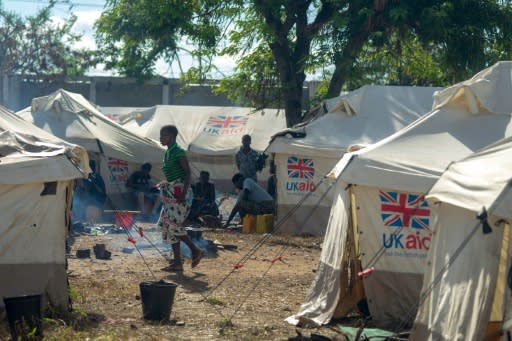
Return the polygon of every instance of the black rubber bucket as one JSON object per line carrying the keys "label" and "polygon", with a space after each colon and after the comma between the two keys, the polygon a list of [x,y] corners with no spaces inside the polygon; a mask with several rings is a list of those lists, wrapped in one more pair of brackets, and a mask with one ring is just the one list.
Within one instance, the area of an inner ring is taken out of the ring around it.
{"label": "black rubber bucket", "polygon": [[143,315],[143,319],[158,321],[169,320],[171,311],[177,286],[176,284],[162,280],[158,281],[148,281],[140,283],[140,287]]}
{"label": "black rubber bucket", "polygon": [[26,296],[3,298],[6,310],[8,322],[13,340],[23,339],[24,340],[37,339],[42,336],[42,314],[41,295],[24,295]]}

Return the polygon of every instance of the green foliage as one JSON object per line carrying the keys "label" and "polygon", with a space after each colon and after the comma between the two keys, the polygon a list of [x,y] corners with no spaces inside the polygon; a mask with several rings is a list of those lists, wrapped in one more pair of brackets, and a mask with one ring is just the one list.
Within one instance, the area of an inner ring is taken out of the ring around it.
{"label": "green foliage", "polygon": [[50,15],[56,1],[52,0],[47,7],[43,8],[34,15],[25,18],[5,10],[0,6],[0,56],[0,75],[11,74],[45,76],[72,76],[83,75],[91,67],[96,65],[97,59],[94,52],[86,49],[76,49],[71,46],[81,39],[81,35],[72,33],[71,30],[77,18],[72,15],[61,25],[52,22]]}
{"label": "green foliage", "polygon": [[509,1],[497,0],[433,0],[403,1],[384,0],[364,1],[334,0],[138,0],[107,0],[107,9],[96,25],[98,43],[101,47],[107,66],[130,76],[145,77],[153,75],[155,62],[162,57],[169,63],[178,59],[178,52],[187,51],[197,62],[193,69],[182,72],[184,81],[203,82],[214,69],[211,64],[214,56],[228,56],[236,60],[237,66],[234,74],[222,80],[215,91],[226,94],[232,100],[259,108],[267,106],[284,106],[289,126],[301,120],[303,87],[306,74],[321,73],[322,85],[318,98],[338,95],[342,89],[351,89],[368,83],[441,86],[462,80],[501,59],[510,59],[512,51],[512,9]]}
{"label": "green foliage", "polygon": [[[182,47],[188,44],[194,45],[196,49],[195,54],[201,56],[200,51],[208,51],[215,48],[216,38],[219,33],[218,27],[210,22],[210,17],[207,12],[203,12],[199,2],[194,0],[107,0],[106,9],[96,23],[97,43],[101,50],[107,69],[117,69],[127,76],[146,77],[153,75],[156,61],[161,57],[169,63],[178,58],[178,52],[182,50],[186,51]],[[183,38],[191,38],[188,42]]]}
{"label": "green foliage", "polygon": [[275,63],[273,61],[271,51],[263,46],[262,46],[240,58],[237,65],[236,71],[233,75],[220,80],[219,84],[213,89],[214,93],[227,95],[229,99],[235,102],[260,109],[267,107],[277,107],[282,101],[282,94],[279,89],[279,80],[277,76]]}
{"label": "green foliage", "polygon": [[222,321],[218,322],[219,331],[219,335],[224,336],[230,336],[230,331],[234,326],[233,321],[227,318],[224,318]]}
{"label": "green foliage", "polygon": [[377,48],[369,43],[365,45],[355,61],[355,71],[347,81],[343,87],[347,90],[352,90],[367,84],[396,85],[435,86],[444,86],[449,84],[439,62],[436,62],[431,52],[422,46],[414,35],[410,34],[401,38],[396,36],[392,37],[384,44]]}
{"label": "green foliage", "polygon": [[218,298],[213,296],[208,296],[206,300],[209,304],[213,305],[217,305],[224,306],[226,305],[225,302],[224,302]]}

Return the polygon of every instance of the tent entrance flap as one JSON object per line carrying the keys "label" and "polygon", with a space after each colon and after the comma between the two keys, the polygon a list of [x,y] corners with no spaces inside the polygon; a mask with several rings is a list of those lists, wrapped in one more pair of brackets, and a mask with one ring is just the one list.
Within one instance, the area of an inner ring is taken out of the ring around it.
{"label": "tent entrance flap", "polygon": [[350,196],[351,216],[349,220],[349,232],[347,236],[346,246],[341,265],[340,282],[341,286],[339,299],[337,305],[333,314],[333,318],[340,318],[344,317],[360,308],[360,303],[366,299],[364,290],[363,279],[357,275],[362,270],[361,261],[359,255],[359,244],[357,220],[355,196],[349,188]]}
{"label": "tent entrance flap", "polygon": [[506,287],[508,271],[510,264],[509,256],[511,254],[510,232],[510,225],[506,223],[503,224],[503,239],[500,254],[500,258],[498,268],[498,276],[494,293],[493,303],[490,317],[487,325],[486,336],[486,340],[499,340],[503,331],[503,323],[505,313],[511,314],[505,311],[505,305],[507,292]]}

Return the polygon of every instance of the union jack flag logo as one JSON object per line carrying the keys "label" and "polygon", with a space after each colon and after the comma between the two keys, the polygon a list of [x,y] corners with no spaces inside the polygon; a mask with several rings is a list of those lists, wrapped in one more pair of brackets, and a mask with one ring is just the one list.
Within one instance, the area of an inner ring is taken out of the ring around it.
{"label": "union jack flag logo", "polygon": [[287,166],[288,176],[289,178],[306,179],[312,179],[315,173],[314,164],[313,159],[302,159],[292,156],[288,158]]}
{"label": "union jack flag logo", "polygon": [[210,116],[208,120],[207,125],[211,127],[220,129],[237,128],[246,126],[249,117],[241,116],[219,115],[217,116]]}
{"label": "union jack flag logo", "polygon": [[425,229],[429,230],[429,226],[430,210],[428,204],[423,195],[418,195],[405,193],[380,191],[379,195],[381,204],[381,215],[384,225],[392,227],[409,227],[417,229]]}
{"label": "union jack flag logo", "polygon": [[128,162],[126,161],[108,157],[108,166],[111,171],[115,173],[120,172],[126,172],[128,169]]}

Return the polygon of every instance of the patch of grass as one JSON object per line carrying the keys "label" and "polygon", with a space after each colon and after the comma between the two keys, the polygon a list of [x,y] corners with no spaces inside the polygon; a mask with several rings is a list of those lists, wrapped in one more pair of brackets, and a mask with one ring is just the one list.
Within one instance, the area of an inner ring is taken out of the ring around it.
{"label": "patch of grass", "polygon": [[209,304],[214,305],[225,306],[226,304],[226,303],[217,298],[213,296],[208,296],[206,300]]}
{"label": "patch of grass", "polygon": [[231,320],[226,318],[219,322],[218,321],[219,333],[222,336],[228,336],[232,334],[231,331],[234,326]]}
{"label": "patch of grass", "polygon": [[85,303],[86,299],[85,300],[85,296],[78,292],[79,291],[75,288],[70,286],[68,288],[68,294],[72,302],[76,302]]}

